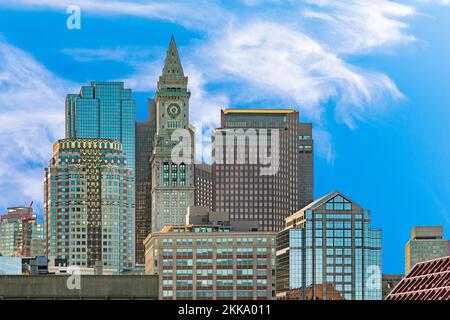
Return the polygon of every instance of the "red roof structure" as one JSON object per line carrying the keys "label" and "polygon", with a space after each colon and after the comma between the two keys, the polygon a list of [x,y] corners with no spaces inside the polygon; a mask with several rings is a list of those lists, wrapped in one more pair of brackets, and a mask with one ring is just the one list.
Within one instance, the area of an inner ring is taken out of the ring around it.
{"label": "red roof structure", "polygon": [[450,300],[450,256],[417,263],[414,267],[398,284],[384,300]]}

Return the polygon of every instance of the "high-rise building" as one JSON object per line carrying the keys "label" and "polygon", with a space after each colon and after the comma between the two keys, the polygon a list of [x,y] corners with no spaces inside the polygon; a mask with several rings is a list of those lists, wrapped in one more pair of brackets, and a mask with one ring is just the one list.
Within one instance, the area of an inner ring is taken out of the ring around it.
{"label": "high-rise building", "polygon": [[207,207],[211,210],[213,210],[213,203],[212,199],[213,193],[212,170],[211,165],[203,163],[204,164],[196,164],[195,167],[195,175],[194,173],[195,179],[195,198],[194,205],[197,206]]}
{"label": "high-rise building", "polygon": [[133,170],[133,175],[135,172],[135,135],[136,103],[133,99],[131,89],[126,89],[123,82],[99,82],[93,81],[87,86],[82,86],[79,94],[69,94],[66,98],[66,138],[94,138],[109,139],[120,141],[123,146],[123,151],[127,157],[127,166]]}
{"label": "high-rise building", "polygon": [[313,183],[312,179],[313,167],[313,147],[311,125],[299,123],[299,113],[294,110],[228,109],[221,112],[221,128],[215,130],[213,139],[213,158],[214,162],[212,167],[213,183],[213,210],[217,212],[229,212],[231,220],[254,220],[259,221],[261,230],[272,231],[280,231],[283,227],[285,218],[300,209],[306,204],[311,202],[313,198]]}
{"label": "high-rise building", "polygon": [[386,300],[450,300],[450,256],[444,257],[416,263],[411,270],[394,288],[385,299]]}
{"label": "high-rise building", "polygon": [[33,213],[32,205],[28,207],[16,207],[7,209],[8,213],[4,215],[0,215],[0,253],[4,256],[29,256],[37,250],[38,243],[36,241],[42,241],[43,237],[43,225],[37,222],[37,217]]}
{"label": "high-rise building", "polygon": [[155,119],[156,115],[156,110],[154,100],[149,99],[148,106],[148,121],[136,122],[136,199],[135,203],[136,229],[136,263],[140,264],[144,264],[144,247],[143,242],[151,231],[151,172],[150,161],[153,148],[153,144],[156,127]]}
{"label": "high-rise building", "polygon": [[[65,111],[65,128],[66,138],[75,139],[83,138],[108,139],[119,141],[123,148],[122,152],[126,154],[126,166],[131,169],[133,179],[130,183],[133,189],[133,197],[127,199],[131,206],[127,209],[128,213],[133,220],[133,224],[136,219],[135,214],[135,198],[136,190],[135,181],[136,168],[135,164],[136,158],[136,142],[135,138],[136,132],[136,103],[132,96],[132,89],[126,89],[123,82],[102,82],[92,81],[90,85],[82,86],[79,94],[70,94],[66,96]],[[142,218],[142,213],[138,218],[139,228]],[[140,191],[139,195],[141,195],[142,188],[141,186]],[[133,241],[137,238],[133,235]],[[135,247],[133,243],[133,252]]]}
{"label": "high-rise building", "polygon": [[450,241],[443,239],[443,226],[415,226],[411,232],[411,237],[405,246],[405,269],[406,273],[409,273],[416,263],[450,255]]}
{"label": "high-rise building", "polygon": [[127,165],[127,156],[123,151],[122,144],[118,141],[107,139],[62,139],[55,143],[53,156],[45,172],[45,182],[44,197],[46,248],[48,256],[52,256],[58,259],[67,259],[69,265],[74,265],[82,267],[93,267],[97,262],[101,262],[104,266],[113,268],[118,271],[134,268],[135,258],[134,176],[131,169]]}
{"label": "high-rise building", "polygon": [[175,41],[172,35],[161,76],[157,84],[157,91],[154,98],[156,113],[156,129],[153,150],[151,158],[152,196],[151,202],[152,206],[152,232],[158,232],[165,226],[184,225],[187,207],[194,205],[194,160],[195,156],[194,145],[194,128],[189,125],[189,106],[190,92],[187,88],[188,80],[183,71]]}
{"label": "high-rise building", "polygon": [[381,266],[381,230],[370,228],[370,213],[348,198],[338,192],[332,192],[315,201],[286,219],[286,227],[277,235],[277,299],[321,299],[368,300],[380,300],[382,279]]}
{"label": "high-rise building", "polygon": [[[157,274],[159,278],[159,298],[171,300],[175,299],[214,300],[249,300],[253,299],[269,300],[275,298],[275,244],[276,232],[258,232],[254,227],[258,225],[245,222],[241,226],[237,223],[230,222],[227,214],[222,213],[210,214],[209,218],[189,213],[186,226],[165,226],[161,232],[153,233],[145,240],[146,256],[146,274]],[[210,211],[206,208],[206,214]]]}

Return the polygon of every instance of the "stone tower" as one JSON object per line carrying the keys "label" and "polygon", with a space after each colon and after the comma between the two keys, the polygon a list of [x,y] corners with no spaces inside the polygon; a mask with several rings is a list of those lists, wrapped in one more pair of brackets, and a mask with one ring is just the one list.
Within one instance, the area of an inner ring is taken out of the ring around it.
{"label": "stone tower", "polygon": [[[156,107],[156,130],[153,151],[151,156],[152,186],[151,190],[152,202],[152,232],[159,232],[164,226],[173,225],[184,225],[187,207],[194,205],[194,160],[195,156],[194,143],[194,129],[189,123],[189,105],[190,93],[187,88],[188,78],[184,74],[175,42],[174,37],[172,36],[162,73],[157,84],[157,91],[154,98],[154,103]],[[177,150],[182,144],[184,148],[181,156]]]}

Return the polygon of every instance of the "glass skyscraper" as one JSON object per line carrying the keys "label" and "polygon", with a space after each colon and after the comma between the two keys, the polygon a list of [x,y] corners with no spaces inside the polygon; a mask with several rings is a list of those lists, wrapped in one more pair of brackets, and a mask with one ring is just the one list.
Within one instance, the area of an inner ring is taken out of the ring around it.
{"label": "glass skyscraper", "polygon": [[381,300],[382,296],[381,291],[382,273],[381,264],[381,229],[370,229],[370,213],[343,195],[337,192],[333,192],[312,203],[286,219],[286,228],[278,234],[277,243],[277,299],[326,300]]}
{"label": "glass skyscraper", "polygon": [[124,89],[124,82],[96,82],[92,81],[89,86],[82,86],[79,94],[68,94],[66,100],[66,138],[97,138],[117,140],[122,143],[124,152],[127,156],[127,166],[135,172],[135,123],[136,103],[133,99],[131,89]]}
{"label": "glass skyscraper", "polygon": [[[133,196],[127,199],[129,207],[127,210],[135,225],[135,218],[136,166],[135,162],[136,142],[136,102],[132,97],[132,93],[131,89],[126,89],[123,82],[101,82],[91,81],[90,85],[82,86],[79,94],[69,94],[66,98],[66,122],[65,124],[66,138],[73,139],[87,138],[104,139],[109,139],[120,142],[126,157],[125,165],[131,169],[132,178],[130,183],[133,189]],[[136,236],[133,234],[133,242]],[[135,245],[133,244],[133,252]]]}

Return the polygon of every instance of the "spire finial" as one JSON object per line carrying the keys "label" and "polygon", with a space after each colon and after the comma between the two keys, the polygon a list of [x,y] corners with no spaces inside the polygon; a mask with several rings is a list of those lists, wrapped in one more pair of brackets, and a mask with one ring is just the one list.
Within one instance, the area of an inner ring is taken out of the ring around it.
{"label": "spire finial", "polygon": [[183,76],[184,78],[184,74],[182,66],[180,60],[177,48],[175,41],[174,35],[172,33],[171,39],[168,50],[167,51],[164,68],[163,69],[162,76]]}

